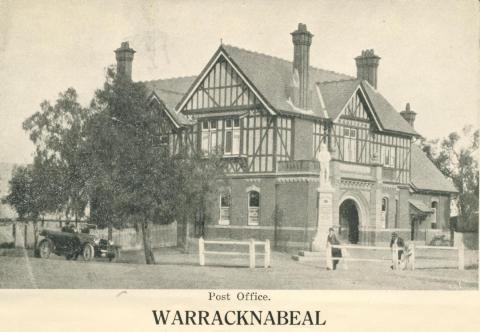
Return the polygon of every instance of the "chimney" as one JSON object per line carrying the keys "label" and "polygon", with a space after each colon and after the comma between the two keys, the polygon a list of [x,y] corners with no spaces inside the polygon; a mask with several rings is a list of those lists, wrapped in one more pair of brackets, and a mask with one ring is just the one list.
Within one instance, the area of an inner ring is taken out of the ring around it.
{"label": "chimney", "polygon": [[117,65],[117,75],[121,75],[126,77],[131,80],[132,78],[132,64],[134,56],[135,51],[129,46],[129,42],[121,42],[121,47],[115,50]]}
{"label": "chimney", "polygon": [[400,112],[400,115],[409,123],[412,128],[414,128],[414,124],[415,118],[417,113],[410,109],[410,103],[407,103],[406,106],[405,110]]}
{"label": "chimney", "polygon": [[309,50],[312,40],[313,35],[307,29],[306,24],[299,23],[297,30],[291,33],[294,46],[293,73],[295,82],[298,76],[298,96],[295,95],[294,102],[299,108],[306,109],[309,105]]}
{"label": "chimney", "polygon": [[362,50],[361,55],[355,58],[357,69],[357,78],[361,80],[365,80],[369,82],[376,90],[377,86],[377,71],[379,63],[380,57],[374,54],[373,48],[368,50]]}

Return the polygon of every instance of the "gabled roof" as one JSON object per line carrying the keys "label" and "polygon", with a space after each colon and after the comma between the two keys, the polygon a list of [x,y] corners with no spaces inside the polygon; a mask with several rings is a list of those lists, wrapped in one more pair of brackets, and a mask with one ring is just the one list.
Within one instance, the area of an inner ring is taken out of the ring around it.
{"label": "gabled roof", "polygon": [[144,82],[149,92],[154,99],[155,97],[165,105],[166,111],[178,127],[188,125],[192,123],[187,117],[182,114],[175,111],[175,107],[180,100],[194,81],[197,76],[190,76],[188,77],[183,77],[164,79]]}
{"label": "gabled roof", "polygon": [[455,187],[452,181],[444,176],[421,149],[416,145],[412,143],[411,152],[411,184],[414,189],[422,191],[437,191],[451,193],[457,193],[458,191]]}
{"label": "gabled roof", "polygon": [[367,82],[355,79],[336,81],[317,83],[329,116],[333,121],[338,117],[356,90],[360,88],[363,93],[367,98],[375,117],[375,120],[379,122],[382,130],[391,131],[412,135],[418,135],[415,130],[411,127],[386,99]]}
{"label": "gabled roof", "polygon": [[342,80],[323,82],[317,83],[326,108],[329,116],[332,120],[337,118],[354,93],[357,89],[361,81],[357,79],[349,79],[347,80]]}
{"label": "gabled roof", "polygon": [[[219,55],[225,56],[245,77],[245,78],[268,108],[272,107],[277,112],[296,115],[309,115],[314,117],[336,119],[356,89],[360,87],[372,109],[376,122],[380,125],[380,129],[409,135],[420,136],[401,116],[385,98],[366,81],[362,81],[350,76],[310,66],[309,77],[311,91],[311,110],[302,110],[295,107],[289,102],[289,98],[293,65],[291,61],[247,50],[229,45],[221,45],[205,68],[199,76],[194,76],[144,82],[148,88],[155,92],[158,98],[162,100],[170,112],[179,114],[178,109],[187,99],[187,94],[191,94],[196,86],[204,75],[208,74],[207,70]],[[326,113],[321,104],[325,104]]]}
{"label": "gabled roof", "polygon": [[366,81],[362,81],[361,84],[368,98],[374,109],[374,111],[378,118],[382,126],[385,130],[409,134],[411,135],[420,136],[405,120],[385,98]]}
{"label": "gabled roof", "polygon": [[[293,66],[292,62],[279,58],[247,50],[229,45],[223,45],[219,47],[224,50],[226,54],[240,69],[260,92],[277,111],[291,113],[303,113],[293,108],[288,102],[288,91],[292,78],[292,70]],[[309,75],[310,87],[312,87],[312,107],[315,115],[319,117],[324,117],[320,110],[318,98],[316,96],[316,91],[313,89],[316,82],[332,81],[352,79],[353,77],[335,72],[317,68],[310,66]]]}
{"label": "gabled roof", "polygon": [[416,210],[416,211],[421,213],[422,214],[428,214],[433,213],[433,210],[427,206],[421,201],[413,199],[409,199],[408,201],[412,207],[413,206]]}

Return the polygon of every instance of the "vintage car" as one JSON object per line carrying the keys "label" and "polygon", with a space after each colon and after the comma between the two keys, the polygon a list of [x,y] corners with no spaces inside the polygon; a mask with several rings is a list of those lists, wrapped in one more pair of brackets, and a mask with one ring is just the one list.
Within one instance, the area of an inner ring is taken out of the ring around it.
{"label": "vintage car", "polygon": [[80,255],[86,261],[90,261],[97,257],[104,257],[109,259],[109,261],[114,261],[118,259],[120,254],[120,247],[107,240],[99,238],[86,232],[77,232],[71,228],[64,228],[60,231],[43,230],[40,235],[44,237],[39,243],[36,252],[37,256],[47,259],[53,253],[59,256],[64,256],[68,260],[76,260]]}

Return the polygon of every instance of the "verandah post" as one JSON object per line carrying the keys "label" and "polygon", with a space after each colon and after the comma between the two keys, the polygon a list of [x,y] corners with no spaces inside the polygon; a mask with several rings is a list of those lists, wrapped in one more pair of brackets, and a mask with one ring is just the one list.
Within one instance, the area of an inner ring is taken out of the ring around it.
{"label": "verandah post", "polygon": [[249,267],[251,268],[255,268],[255,246],[254,239],[250,239],[249,244]]}
{"label": "verandah post", "polygon": [[199,262],[200,266],[204,266],[205,264],[205,256],[204,241],[203,237],[200,237],[199,240]]}
{"label": "verandah post", "polygon": [[271,255],[270,246],[270,241],[267,239],[266,238],[265,245],[265,254],[264,261],[265,259],[264,265],[265,263],[264,267],[266,268],[270,267],[270,253]]}

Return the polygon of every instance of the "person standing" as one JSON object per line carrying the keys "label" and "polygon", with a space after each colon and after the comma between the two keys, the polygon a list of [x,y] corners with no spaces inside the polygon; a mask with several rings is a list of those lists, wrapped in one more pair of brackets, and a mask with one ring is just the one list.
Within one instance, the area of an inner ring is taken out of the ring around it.
{"label": "person standing", "polygon": [[[404,240],[394,232],[392,235],[390,243],[390,247],[393,251],[393,247],[396,246],[397,248],[398,258],[398,263],[400,263],[404,254],[405,244]],[[393,270],[393,263],[391,267]]]}
{"label": "person standing", "polygon": [[[334,229],[330,226],[329,231],[327,238],[327,242],[331,245],[340,245],[340,241],[337,238]],[[332,246],[331,251],[331,256],[334,257],[332,260],[333,264],[332,268],[333,268],[334,271],[339,262],[339,258],[335,259],[336,256],[337,257],[342,257],[342,253],[340,248],[333,248]],[[329,269],[328,266],[327,269]]]}

